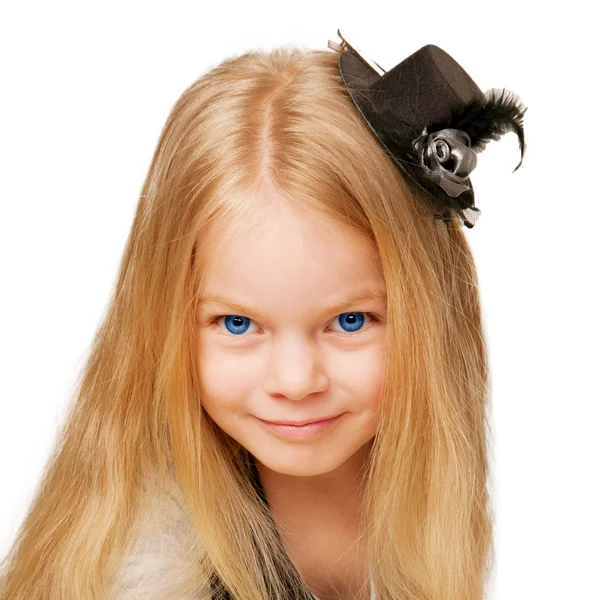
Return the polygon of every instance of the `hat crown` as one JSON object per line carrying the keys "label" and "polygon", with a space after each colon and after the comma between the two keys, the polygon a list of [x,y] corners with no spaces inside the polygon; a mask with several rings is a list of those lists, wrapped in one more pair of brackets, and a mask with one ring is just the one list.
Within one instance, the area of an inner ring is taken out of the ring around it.
{"label": "hat crown", "polygon": [[380,113],[385,114],[390,123],[398,121],[415,133],[419,132],[424,126],[434,123],[442,123],[451,119],[453,112],[468,103],[478,100],[485,103],[485,95],[464,69],[444,50],[433,44],[427,44],[380,76],[352,46],[348,46],[348,51],[341,54],[339,64],[346,86],[362,92],[369,90],[377,101],[377,108]]}

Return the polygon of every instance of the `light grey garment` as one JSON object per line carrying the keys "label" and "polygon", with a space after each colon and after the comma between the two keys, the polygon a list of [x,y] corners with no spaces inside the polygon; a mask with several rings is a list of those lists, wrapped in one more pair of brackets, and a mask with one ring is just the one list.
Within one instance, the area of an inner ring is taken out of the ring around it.
{"label": "light grey garment", "polygon": [[[372,566],[373,565],[369,564],[369,574],[371,587],[370,592],[370,600],[377,600],[377,597],[374,583],[373,576]],[[316,595],[312,594],[314,600],[320,600]]]}

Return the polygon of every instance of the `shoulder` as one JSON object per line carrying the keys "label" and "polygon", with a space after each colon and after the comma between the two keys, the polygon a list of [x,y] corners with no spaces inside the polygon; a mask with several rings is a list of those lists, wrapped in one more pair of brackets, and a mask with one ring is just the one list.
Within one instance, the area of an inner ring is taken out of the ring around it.
{"label": "shoulder", "polygon": [[[191,533],[193,528],[185,512],[181,493],[175,487],[169,494],[153,495],[150,491],[146,491],[129,546],[114,575],[114,583],[109,596],[109,600],[209,600],[212,596],[210,585],[198,589],[193,587],[194,575],[194,563],[191,551],[193,540]],[[175,593],[177,586],[183,584],[183,589]]]}

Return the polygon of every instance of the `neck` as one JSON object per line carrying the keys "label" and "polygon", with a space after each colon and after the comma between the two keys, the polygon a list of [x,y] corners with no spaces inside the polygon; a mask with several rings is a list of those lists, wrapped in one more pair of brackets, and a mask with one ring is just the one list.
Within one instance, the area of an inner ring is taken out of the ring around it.
{"label": "neck", "polygon": [[368,569],[363,546],[359,539],[359,529],[363,503],[363,479],[365,463],[373,441],[364,446],[347,461],[334,471],[324,474],[303,477],[291,476],[275,472],[256,460],[256,465],[264,492],[282,540],[290,558],[305,581],[307,586],[320,600],[348,598],[369,598]]}

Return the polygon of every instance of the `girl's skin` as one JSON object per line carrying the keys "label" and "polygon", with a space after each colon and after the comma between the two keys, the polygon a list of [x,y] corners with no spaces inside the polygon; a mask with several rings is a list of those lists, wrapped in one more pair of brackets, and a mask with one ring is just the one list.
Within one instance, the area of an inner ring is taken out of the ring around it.
{"label": "girl's skin", "polygon": [[[198,240],[207,248],[216,249],[203,263],[205,277],[202,294],[222,296],[243,305],[244,309],[210,301],[199,304],[196,363],[202,387],[200,399],[205,410],[224,432],[239,442],[255,457],[261,482],[288,553],[312,591],[321,597],[352,598],[368,578],[366,558],[356,542],[362,499],[360,477],[377,428],[376,416],[383,376],[386,310],[385,284],[375,251],[354,230],[342,228],[315,214],[310,220],[286,204],[274,209],[271,205],[260,209],[236,231],[211,229]],[[316,419],[347,412],[334,429],[308,440],[284,440],[264,426],[256,417],[274,421]],[[326,308],[370,288],[381,295],[330,311]]]}

